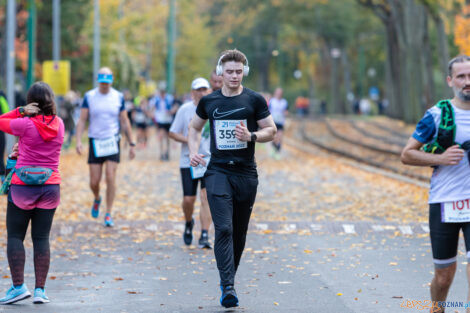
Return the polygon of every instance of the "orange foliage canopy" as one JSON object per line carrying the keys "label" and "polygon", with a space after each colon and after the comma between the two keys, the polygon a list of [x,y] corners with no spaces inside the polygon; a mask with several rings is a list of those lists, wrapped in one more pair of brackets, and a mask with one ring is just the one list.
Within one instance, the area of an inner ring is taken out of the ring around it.
{"label": "orange foliage canopy", "polygon": [[470,55],[470,18],[467,17],[470,16],[470,4],[463,7],[462,13],[456,16],[455,21],[455,25],[454,32],[455,40],[454,38],[455,43],[459,48],[462,54]]}

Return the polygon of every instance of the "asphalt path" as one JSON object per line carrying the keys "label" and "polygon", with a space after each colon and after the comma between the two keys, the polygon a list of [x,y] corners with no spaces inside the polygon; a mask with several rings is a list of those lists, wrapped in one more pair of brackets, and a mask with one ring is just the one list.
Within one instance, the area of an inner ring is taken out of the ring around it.
{"label": "asphalt path", "polygon": [[[241,305],[234,312],[377,312],[417,312],[421,310],[401,307],[408,301],[423,301],[428,299],[429,289],[428,284],[432,276],[433,267],[431,263],[429,239],[423,235],[397,236],[392,233],[368,233],[363,235],[330,232],[299,235],[298,233],[263,233],[253,230],[249,233],[247,245],[236,280],[236,285]],[[34,305],[29,299],[14,305],[0,307],[0,311],[37,312],[227,312],[219,304],[218,274],[212,250],[203,250],[193,246],[185,247],[178,230],[168,230],[164,240],[152,227],[137,236],[131,235],[133,228],[145,227],[145,223],[117,227],[112,230],[99,228],[93,241],[83,236],[74,236],[73,243],[64,238],[64,247],[54,251],[47,288],[52,303],[45,305]],[[466,284],[464,267],[465,257],[459,256],[458,272],[448,300],[465,302]],[[31,260],[31,249],[28,249],[25,281],[32,289],[34,282]],[[0,285],[5,291],[9,286],[9,279],[1,279]],[[87,228],[82,225],[74,225],[73,229],[79,234]],[[3,259],[1,275],[9,275]],[[79,252],[74,248],[68,245],[79,246]]]}
{"label": "asphalt path", "polygon": [[[429,284],[434,272],[426,219],[425,189],[393,178],[355,168],[319,151],[306,153],[288,147],[279,160],[269,158],[269,145],[258,146],[260,185],[245,250],[236,280],[236,286],[241,306],[230,311],[219,306],[219,278],[212,250],[202,250],[193,245],[187,248],[183,243],[180,206],[181,196],[177,157],[166,163],[158,161],[158,152],[150,149],[138,155],[137,160],[130,163],[124,160],[118,176],[118,195],[116,203],[116,227],[109,229],[102,227],[102,220],[92,220],[89,216],[90,199],[85,161],[66,154],[63,158],[63,200],[54,223],[51,240],[52,260],[46,289],[52,303],[35,306],[30,299],[8,306],[0,306],[0,312],[254,312],[317,312],[340,313],[422,312],[429,297]],[[464,248],[460,243],[458,269],[448,300],[465,303],[467,290]],[[0,292],[6,291],[11,283],[6,254],[0,250]],[[31,291],[34,287],[31,241],[29,235],[25,241],[27,255],[25,282]],[[6,235],[0,237],[0,245],[5,252]],[[145,177],[132,175],[145,168]],[[450,312],[464,312],[463,308],[453,308]],[[194,244],[200,234],[196,225]],[[0,228],[4,232],[3,214]]]}

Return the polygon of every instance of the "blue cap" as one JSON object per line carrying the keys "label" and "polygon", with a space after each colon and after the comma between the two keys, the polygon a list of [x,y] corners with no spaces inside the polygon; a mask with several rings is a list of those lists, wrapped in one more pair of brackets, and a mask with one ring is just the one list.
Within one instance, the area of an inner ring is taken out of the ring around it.
{"label": "blue cap", "polygon": [[113,83],[113,74],[108,74],[98,73],[98,75],[97,79],[98,83],[109,83],[109,84]]}

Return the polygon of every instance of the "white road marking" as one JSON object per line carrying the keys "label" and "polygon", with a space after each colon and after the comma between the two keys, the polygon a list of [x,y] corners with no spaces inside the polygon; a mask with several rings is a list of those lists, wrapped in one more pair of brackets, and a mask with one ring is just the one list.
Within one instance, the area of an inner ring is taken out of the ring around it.
{"label": "white road marking", "polygon": [[398,226],[398,227],[403,234],[406,235],[412,235],[413,233],[413,232],[410,226],[406,225],[402,225]]}
{"label": "white road marking", "polygon": [[355,228],[356,227],[352,224],[342,224],[342,226],[344,230],[344,232],[348,234],[352,234],[356,233]]}
{"label": "white road marking", "polygon": [[256,229],[264,231],[268,229],[268,224],[262,223],[256,223],[255,225]]}

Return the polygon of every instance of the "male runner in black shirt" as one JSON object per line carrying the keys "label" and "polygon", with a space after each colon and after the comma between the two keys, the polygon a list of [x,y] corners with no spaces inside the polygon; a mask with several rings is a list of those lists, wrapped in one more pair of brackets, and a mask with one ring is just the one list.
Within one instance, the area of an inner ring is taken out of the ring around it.
{"label": "male runner in black shirt", "polygon": [[222,294],[220,302],[223,307],[231,307],[238,306],[238,299],[234,287],[234,279],[244,247],[250,217],[255,200],[258,182],[256,166],[254,155],[255,149],[255,142],[267,142],[273,140],[276,131],[276,127],[270,114],[265,99],[259,94],[241,85],[242,80],[249,72],[248,62],[244,54],[237,50],[228,50],[223,53],[218,62],[216,71],[223,79],[222,89],[202,98],[197,108],[189,127],[188,140],[191,166],[206,165],[202,155],[198,154],[201,131],[208,118],[210,122],[211,142],[211,158],[205,176],[207,195],[215,230],[215,244],[214,249],[220,276],[220,283]]}

